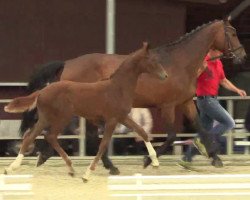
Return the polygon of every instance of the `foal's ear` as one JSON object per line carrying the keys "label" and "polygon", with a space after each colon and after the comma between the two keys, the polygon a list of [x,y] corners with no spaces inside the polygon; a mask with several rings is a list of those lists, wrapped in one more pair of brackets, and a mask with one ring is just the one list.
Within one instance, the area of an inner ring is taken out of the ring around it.
{"label": "foal's ear", "polygon": [[143,48],[147,53],[149,49],[149,43],[147,42],[143,42]]}

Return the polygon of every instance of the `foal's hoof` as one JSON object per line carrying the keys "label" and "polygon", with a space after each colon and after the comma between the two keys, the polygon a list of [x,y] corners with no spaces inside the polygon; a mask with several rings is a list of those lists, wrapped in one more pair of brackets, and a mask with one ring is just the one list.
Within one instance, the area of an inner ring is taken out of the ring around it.
{"label": "foal's hoof", "polygon": [[116,167],[111,167],[110,170],[109,174],[114,175],[119,175],[120,173],[119,169]]}
{"label": "foal's hoof", "polygon": [[153,165],[152,166],[154,169],[158,169],[159,167],[159,165]]}
{"label": "foal's hoof", "polygon": [[83,177],[82,178],[83,182],[86,183],[88,182],[88,179]]}
{"label": "foal's hoof", "polygon": [[7,175],[8,174],[8,170],[6,169],[4,169],[4,174]]}
{"label": "foal's hoof", "polygon": [[147,168],[152,162],[151,158],[149,156],[145,156],[143,161],[144,163],[144,168]]}
{"label": "foal's hoof", "polygon": [[4,174],[7,175],[12,173],[14,171],[12,169],[8,168],[4,168]]}

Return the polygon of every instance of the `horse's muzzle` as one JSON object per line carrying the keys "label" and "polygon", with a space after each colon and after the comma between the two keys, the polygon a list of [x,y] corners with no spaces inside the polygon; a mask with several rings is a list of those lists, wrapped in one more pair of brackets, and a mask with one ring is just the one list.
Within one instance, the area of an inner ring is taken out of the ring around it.
{"label": "horse's muzzle", "polygon": [[233,59],[233,63],[237,65],[242,64],[244,64],[246,60],[246,56],[242,57],[234,57]]}

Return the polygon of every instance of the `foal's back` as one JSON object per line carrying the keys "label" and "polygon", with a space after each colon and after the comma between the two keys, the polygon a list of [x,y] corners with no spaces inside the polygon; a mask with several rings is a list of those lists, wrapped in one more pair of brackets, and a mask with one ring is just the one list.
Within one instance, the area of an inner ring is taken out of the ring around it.
{"label": "foal's back", "polygon": [[125,118],[131,109],[135,90],[138,77],[141,73],[146,72],[156,74],[160,77],[166,77],[165,71],[158,63],[158,62],[148,57],[148,46],[144,44],[143,48],[136,51],[123,62],[115,73],[111,77],[110,79],[93,83],[82,83],[67,81],[62,81],[54,83],[43,89],[38,100],[38,110],[48,110],[45,113],[57,112],[62,113],[66,116],[79,115],[89,119],[97,119],[101,118],[105,120],[112,117],[119,118]]}

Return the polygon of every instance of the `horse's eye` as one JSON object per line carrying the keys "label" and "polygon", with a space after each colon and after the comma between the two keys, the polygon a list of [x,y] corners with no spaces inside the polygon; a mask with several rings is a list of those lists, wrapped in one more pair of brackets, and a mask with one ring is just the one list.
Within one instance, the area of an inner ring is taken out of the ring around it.
{"label": "horse's eye", "polygon": [[232,36],[235,37],[236,37],[236,33],[233,33]]}

